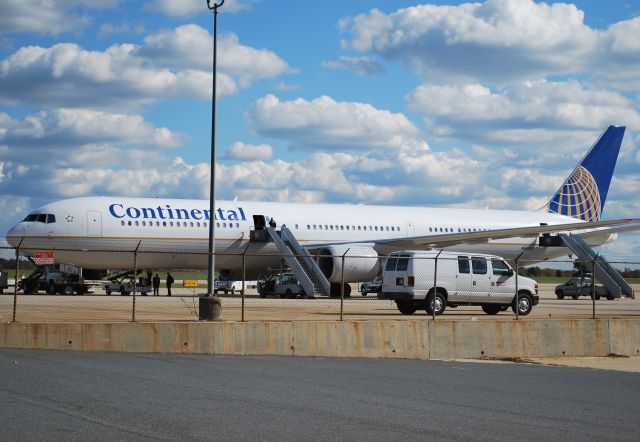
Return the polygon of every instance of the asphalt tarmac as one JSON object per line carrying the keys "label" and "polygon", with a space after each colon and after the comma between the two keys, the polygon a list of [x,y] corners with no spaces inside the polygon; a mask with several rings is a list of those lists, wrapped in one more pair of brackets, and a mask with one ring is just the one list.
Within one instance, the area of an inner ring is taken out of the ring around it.
{"label": "asphalt tarmac", "polygon": [[36,350],[0,350],[0,440],[297,440],[607,440],[639,440],[636,405],[640,391],[640,375],[610,371],[522,364],[494,364],[432,361],[266,357],[234,357],[183,355],[63,352]]}

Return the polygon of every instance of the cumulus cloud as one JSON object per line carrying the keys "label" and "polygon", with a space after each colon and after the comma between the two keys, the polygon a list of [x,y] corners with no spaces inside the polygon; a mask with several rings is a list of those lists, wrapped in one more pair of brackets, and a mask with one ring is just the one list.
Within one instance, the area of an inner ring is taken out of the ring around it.
{"label": "cumulus cloud", "polygon": [[429,127],[430,133],[439,136],[466,139],[476,143],[499,143],[529,148],[533,145],[553,146],[554,152],[571,150],[575,146],[593,143],[598,131],[602,131],[610,124],[626,125],[630,130],[640,129],[640,114],[631,100],[617,92],[586,86],[575,80],[556,82],[542,80],[512,83],[504,88],[492,89],[479,84],[445,85],[423,84],[410,93],[407,100],[410,109],[421,114]]}
{"label": "cumulus cloud", "polygon": [[236,142],[227,148],[225,155],[228,158],[236,160],[267,160],[271,158],[273,153],[271,147],[267,144],[254,145],[241,142]]}
{"label": "cumulus cloud", "polygon": [[[195,25],[185,25],[170,31],[162,31],[146,38],[144,45],[122,44],[112,46],[104,51],[88,51],[75,44],[63,43],[47,48],[36,46],[23,47],[0,63],[0,78],[4,87],[0,90],[0,101],[9,102],[25,101],[35,105],[46,107],[52,104],[67,107],[131,108],[169,98],[187,98],[208,99],[211,93],[211,70],[209,64],[212,41],[206,30]],[[228,56],[227,62],[221,55],[218,79],[218,94],[223,95],[234,94],[241,88],[247,87],[257,79],[275,77],[288,69],[287,64],[274,54],[268,51],[254,49],[240,44],[236,36],[230,34],[221,45]],[[236,53],[244,55],[247,60],[239,61]]]}
{"label": "cumulus cloud", "polygon": [[[206,6],[204,0],[159,0],[148,3],[147,6],[149,9],[158,10],[171,17],[182,17],[191,16],[196,13],[203,12]],[[249,10],[257,3],[262,0],[226,0],[219,10],[219,13],[226,12],[232,13]],[[220,4],[221,0],[210,0],[209,4],[213,7],[214,4]]]}
{"label": "cumulus cloud", "polygon": [[92,8],[108,8],[116,5],[120,0],[105,0],[96,2],[91,0],[58,0],[54,2],[46,0],[25,1],[21,0],[4,0],[2,6],[2,14],[0,14],[0,33],[31,32],[54,35],[66,32],[75,32],[88,26],[92,20],[85,10]]}
{"label": "cumulus cloud", "polygon": [[488,0],[482,3],[466,3],[456,6],[426,4],[400,9],[388,15],[376,9],[364,14],[341,20],[341,27],[351,35],[342,41],[343,48],[378,54],[389,60],[400,60],[413,70],[429,78],[451,81],[456,78],[463,82],[478,82],[497,85],[516,80],[541,78],[546,76],[593,72],[605,79],[611,76],[610,62],[626,64],[628,70],[617,70],[617,76],[638,82],[632,74],[640,63],[640,49],[635,37],[640,26],[638,19],[621,22],[604,31],[593,29],[584,23],[584,13],[573,4],[559,3],[550,4],[528,0]]}
{"label": "cumulus cloud", "polygon": [[55,109],[57,110],[41,111],[28,115],[23,120],[15,120],[4,114],[0,114],[0,144],[6,144],[19,151],[19,147],[29,146],[36,147],[41,146],[46,149],[100,143],[123,143],[141,146],[147,146],[167,148],[180,146],[184,141],[182,136],[173,132],[166,128],[158,128],[144,121],[143,116],[137,115],[117,114],[85,109]]}
{"label": "cumulus cloud", "polygon": [[280,101],[275,95],[267,95],[254,103],[248,111],[247,118],[253,130],[262,135],[286,139],[291,142],[291,148],[306,150],[310,149],[335,150],[339,149],[354,150],[370,150],[376,148],[402,148],[411,147],[422,148],[427,145],[420,137],[418,128],[404,115],[384,110],[377,109],[370,104],[354,102],[338,102],[326,95],[310,101],[300,98],[289,101]]}
{"label": "cumulus cloud", "polygon": [[342,56],[338,58],[327,62],[323,62],[323,66],[332,69],[340,69],[351,70],[362,76],[365,76],[384,73],[384,68],[381,63],[366,56],[356,57]]}

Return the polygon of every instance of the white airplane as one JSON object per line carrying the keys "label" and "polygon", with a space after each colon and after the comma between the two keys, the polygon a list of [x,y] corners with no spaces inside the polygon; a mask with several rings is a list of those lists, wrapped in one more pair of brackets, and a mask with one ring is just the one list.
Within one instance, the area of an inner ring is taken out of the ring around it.
{"label": "white airplane", "polygon": [[[288,227],[299,242],[311,252],[320,255],[320,267],[332,283],[341,282],[343,255],[347,256],[349,269],[344,272],[345,282],[359,282],[373,279],[379,271],[379,256],[401,249],[441,249],[493,254],[512,260],[519,256],[523,261],[536,262],[572,253],[567,248],[539,246],[539,237],[546,233],[571,232],[579,235],[591,246],[598,246],[615,240],[619,232],[640,230],[639,219],[600,221],[625,128],[609,126],[545,207],[537,211],[491,210],[265,202],[217,201],[215,207],[215,269],[225,276],[239,278],[242,274],[242,253],[247,252],[245,266],[247,279],[253,279],[267,268],[278,268],[282,258],[273,242],[250,242],[250,231],[261,227],[271,218]],[[62,200],[41,206],[9,230],[6,236],[9,243],[28,256],[43,250],[54,251],[55,261],[87,268],[110,269],[132,269],[135,249],[138,268],[182,268],[203,269],[207,267],[209,200],[108,197],[85,197]]]}

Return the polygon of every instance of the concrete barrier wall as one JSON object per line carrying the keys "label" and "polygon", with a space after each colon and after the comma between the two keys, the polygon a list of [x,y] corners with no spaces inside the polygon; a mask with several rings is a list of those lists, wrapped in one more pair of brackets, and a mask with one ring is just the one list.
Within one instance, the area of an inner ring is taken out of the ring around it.
{"label": "concrete barrier wall", "polygon": [[438,321],[363,321],[279,322],[111,323],[0,323],[0,348],[32,348],[86,351],[189,353],[236,355],[278,355],[428,359],[458,359],[605,356],[612,354],[630,356],[640,355],[640,319],[604,319],[600,320]]}

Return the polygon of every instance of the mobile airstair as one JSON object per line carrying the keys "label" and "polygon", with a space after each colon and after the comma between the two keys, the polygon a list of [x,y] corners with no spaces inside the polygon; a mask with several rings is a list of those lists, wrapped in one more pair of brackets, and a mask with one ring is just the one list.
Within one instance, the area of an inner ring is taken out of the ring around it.
{"label": "mobile airstair", "polygon": [[605,258],[596,253],[580,236],[576,235],[562,233],[558,235],[561,239],[564,245],[570,249],[581,261],[588,262],[594,262],[594,278],[599,280],[614,298],[619,298],[623,296],[631,298],[635,298],[633,290],[616,269],[615,269],[607,262]]}
{"label": "mobile airstair", "polygon": [[330,296],[330,283],[320,269],[317,263],[305,248],[300,245],[290,230],[284,224],[278,231],[273,227],[267,225],[264,229],[268,234],[282,255],[285,261],[292,271],[301,285],[308,297],[325,296]]}

